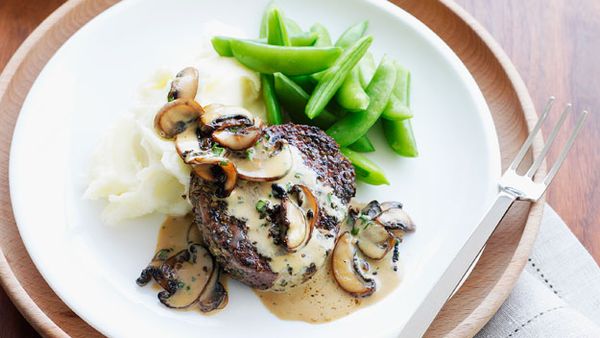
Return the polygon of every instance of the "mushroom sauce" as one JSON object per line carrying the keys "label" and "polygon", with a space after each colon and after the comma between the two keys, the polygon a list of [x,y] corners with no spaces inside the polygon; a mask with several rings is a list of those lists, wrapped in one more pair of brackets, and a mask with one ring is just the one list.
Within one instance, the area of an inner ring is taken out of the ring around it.
{"label": "mushroom sauce", "polygon": [[310,188],[318,202],[320,211],[341,221],[346,217],[348,207],[337,198],[330,187],[322,184],[313,169],[305,165],[299,150],[295,147],[291,146],[293,162],[292,168],[285,177],[273,182],[257,182],[239,181],[237,186],[225,200],[227,202],[229,215],[245,220],[248,231],[248,237],[256,247],[260,254],[270,258],[270,266],[272,271],[279,274],[278,278],[275,282],[272,291],[285,291],[302,283],[311,273],[310,269],[320,269],[324,264],[335,243],[336,232],[315,228],[305,246],[294,252],[288,252],[280,245],[276,244],[270,232],[270,227],[257,209],[257,202],[273,205],[281,203],[272,193],[272,184],[278,184],[285,187],[300,183]]}

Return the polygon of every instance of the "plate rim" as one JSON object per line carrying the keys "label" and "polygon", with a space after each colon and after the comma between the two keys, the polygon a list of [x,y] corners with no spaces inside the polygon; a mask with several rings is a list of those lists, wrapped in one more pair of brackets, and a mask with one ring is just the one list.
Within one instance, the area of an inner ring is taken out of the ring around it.
{"label": "plate rim", "polygon": [[[42,65],[38,65],[37,75],[54,52],[75,32],[85,23],[107,8],[118,2],[117,0],[104,0],[95,4],[89,0],[71,0],[64,4],[43,22],[22,45],[7,65],[0,78],[0,102],[4,101],[11,93],[7,93],[14,76],[31,62],[30,57],[38,51],[35,49],[45,47],[40,45],[47,36],[56,34],[56,26],[73,17],[78,11],[84,13],[85,19],[79,17],[79,21],[70,22],[69,32],[62,32],[61,40],[56,45],[51,47],[56,49],[48,54]],[[47,316],[28,295],[13,272],[0,246],[0,282],[5,288],[9,296],[21,311],[36,328],[40,332],[52,335],[66,335],[66,333]],[[513,66],[505,55],[500,54],[499,60],[502,64],[511,78],[511,83],[516,87],[524,113],[528,120],[530,129],[532,121],[536,119],[535,112],[523,83]],[[448,7],[451,11],[460,16],[469,15],[457,5],[445,0],[439,0],[438,2]],[[478,35],[483,35],[482,39],[492,51],[499,48],[489,34],[485,36],[486,32],[481,29]],[[34,80],[17,96],[22,100],[17,105],[21,105]],[[472,27],[478,24],[472,19],[466,18],[465,22]],[[535,216],[531,210],[527,223],[531,223],[531,216]],[[537,232],[537,227],[533,234],[534,239]],[[1,170],[5,171],[4,163]],[[14,222],[14,215],[10,221]]]}

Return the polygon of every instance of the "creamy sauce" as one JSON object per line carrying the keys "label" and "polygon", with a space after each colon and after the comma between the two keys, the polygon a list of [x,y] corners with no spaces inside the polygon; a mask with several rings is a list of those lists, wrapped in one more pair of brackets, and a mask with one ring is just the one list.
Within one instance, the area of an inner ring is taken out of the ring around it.
{"label": "creamy sauce", "polygon": [[[198,227],[193,224],[193,214],[177,217],[167,217],[159,229],[154,257],[150,265],[160,266],[163,261],[181,251],[187,249],[190,243],[202,244],[202,239]],[[193,305],[185,309],[177,309],[182,311],[191,310],[196,310],[205,315],[212,315],[219,312],[223,309],[217,309],[210,312],[201,312],[197,306]],[[221,272],[219,281],[227,291],[227,277]],[[157,291],[163,291],[163,288],[157,283],[153,281],[151,287]],[[193,279],[189,276],[180,275],[184,271],[179,271],[179,277],[183,279]],[[195,276],[199,279],[209,277],[199,276]]]}
{"label": "creamy sauce", "polygon": [[331,268],[331,259],[327,260],[326,266],[321,269],[307,282],[285,293],[274,292],[254,291],[262,302],[272,313],[281,319],[303,321],[311,323],[322,323],[332,321],[346,316],[362,308],[380,301],[393,291],[400,283],[402,279],[402,266],[397,262],[397,271],[394,271],[392,260],[392,251],[380,261],[368,261],[372,271],[377,271],[376,275],[368,277],[375,278],[377,285],[377,291],[369,297],[361,298],[355,298],[340,288],[334,278]]}
{"label": "creamy sauce", "polygon": [[225,199],[228,205],[228,213],[236,218],[246,220],[248,238],[256,247],[258,252],[262,255],[270,258],[271,271],[280,274],[274,284],[273,290],[282,291],[295,287],[303,282],[307,268],[312,264],[319,270],[324,264],[329,253],[334,247],[336,233],[321,229],[314,228],[310,239],[304,247],[293,253],[288,252],[280,245],[275,244],[269,231],[270,227],[265,219],[261,219],[256,207],[257,201],[262,200],[274,205],[280,204],[281,200],[274,197],[272,193],[272,184],[276,183],[284,186],[296,184],[302,184],[310,188],[318,201],[320,211],[336,218],[340,221],[344,219],[347,213],[347,206],[333,194],[332,188],[321,183],[313,169],[305,165],[300,152],[296,147],[290,146],[293,160],[293,167],[285,177],[273,182],[256,182],[240,181],[229,197]]}

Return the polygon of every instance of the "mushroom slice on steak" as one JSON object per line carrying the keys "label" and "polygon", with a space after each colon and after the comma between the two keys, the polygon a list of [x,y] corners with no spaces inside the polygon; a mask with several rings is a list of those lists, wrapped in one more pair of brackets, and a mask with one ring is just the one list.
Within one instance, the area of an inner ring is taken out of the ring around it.
{"label": "mushroom slice on steak", "polygon": [[406,232],[411,232],[415,231],[415,225],[410,217],[403,209],[396,207],[392,207],[385,210],[377,216],[374,221],[380,224],[393,234],[396,237],[400,238]]}
{"label": "mushroom slice on steak", "polygon": [[242,107],[232,106],[227,106],[219,104],[211,104],[204,107],[204,113],[201,117],[202,130],[207,133],[214,130],[232,127],[249,127],[255,124],[255,117],[248,111]]}
{"label": "mushroom slice on steak", "polygon": [[380,260],[394,247],[395,241],[394,237],[380,224],[372,221],[368,221],[365,226],[361,226],[357,236],[357,245],[363,254],[369,258],[376,260]]}
{"label": "mushroom slice on steak", "polygon": [[193,67],[186,67],[178,73],[171,83],[171,87],[168,96],[168,100],[171,101],[182,98],[187,99],[194,99],[197,93],[198,88],[198,84],[199,74],[197,69]]}
{"label": "mushroom slice on steak", "polygon": [[239,177],[245,180],[261,182],[278,180],[285,176],[289,172],[293,165],[293,158],[291,148],[287,142],[281,140],[271,143],[266,140],[258,142],[255,146],[247,150],[247,154],[246,158],[234,157],[229,158],[234,162]]}
{"label": "mushroom slice on steak", "polygon": [[174,137],[178,134],[183,132],[188,128],[190,124],[196,123],[198,119],[204,112],[202,107],[193,99],[185,99],[181,98],[167,103],[160,110],[155,117],[154,122],[155,128],[161,136],[169,139]]}
{"label": "mushroom slice on steak", "polygon": [[247,149],[253,146],[258,140],[262,134],[261,128],[253,126],[251,127],[239,127],[235,126],[233,127],[225,128],[217,130],[212,133],[212,139],[219,144],[231,150],[238,151]]}
{"label": "mushroom slice on steak", "polygon": [[297,205],[301,208],[303,212],[310,224],[310,228],[313,229],[318,220],[319,216],[319,208],[318,203],[316,198],[312,192],[306,185],[297,184],[292,187],[290,194],[295,201]]}
{"label": "mushroom slice on steak", "polygon": [[223,285],[220,281],[220,277],[221,273],[219,266],[215,264],[214,272],[212,274],[204,290],[198,299],[198,303],[199,307],[202,312],[210,312],[214,310],[221,309],[225,307],[228,301],[228,295],[227,291]]}
{"label": "mushroom slice on steak", "polygon": [[218,183],[218,188],[217,193],[218,197],[228,197],[233,190],[237,182],[238,174],[236,170],[236,166],[228,159],[220,157],[215,157],[193,156],[194,155],[188,157],[188,162],[192,167],[193,172],[206,181]]}
{"label": "mushroom slice on steak", "polygon": [[280,226],[283,243],[289,252],[293,252],[304,246],[310,239],[312,232],[314,223],[309,221],[306,217],[302,209],[295,203],[286,197],[283,200],[279,208],[280,214],[277,220],[279,226]]}
{"label": "mushroom slice on steak", "polygon": [[158,297],[161,302],[168,307],[173,308],[186,308],[197,302],[209,281],[211,277],[215,272],[215,266],[214,259],[206,249],[198,244],[191,244],[188,250],[187,260],[182,259],[178,259],[170,265],[168,261],[162,266],[168,266],[171,271],[168,282],[169,288],[159,293]]}
{"label": "mushroom slice on steak", "polygon": [[351,234],[345,231],[338,239],[333,251],[332,260],[332,267],[334,276],[339,286],[351,295],[355,297],[365,297],[374,293],[376,289],[376,284],[375,280],[365,276],[361,267],[367,265],[358,255],[355,248]]}

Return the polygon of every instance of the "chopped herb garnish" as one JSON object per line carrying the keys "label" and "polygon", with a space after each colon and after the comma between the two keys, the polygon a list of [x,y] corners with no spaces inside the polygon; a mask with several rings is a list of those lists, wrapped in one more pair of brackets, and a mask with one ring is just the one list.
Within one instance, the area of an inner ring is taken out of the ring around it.
{"label": "chopped herb garnish", "polygon": [[161,249],[156,255],[157,259],[162,261],[166,260],[169,256],[169,255],[172,250],[170,249]]}
{"label": "chopped herb garnish", "polygon": [[333,195],[332,193],[328,193],[326,197],[327,199],[328,204],[332,204],[332,199]]}
{"label": "chopped herb garnish", "polygon": [[184,283],[180,281],[180,283],[179,281],[177,286],[179,290],[180,289],[184,287],[185,287],[185,283]]}
{"label": "chopped herb garnish", "polygon": [[268,201],[263,200],[261,199],[256,203],[256,207],[255,205],[257,211],[262,214],[266,212],[267,204],[268,206]]}
{"label": "chopped herb garnish", "polygon": [[303,175],[299,173],[295,173],[294,176],[296,179],[300,179],[302,176]]}
{"label": "chopped herb garnish", "polygon": [[196,281],[196,277],[192,276],[191,279],[192,282],[195,282]]}
{"label": "chopped herb garnish", "polygon": [[358,227],[353,226],[351,232],[352,235],[354,236],[358,235],[358,234],[360,230]]}
{"label": "chopped herb garnish", "polygon": [[168,102],[171,102],[175,100],[174,94],[173,93],[169,93],[167,98]]}
{"label": "chopped herb garnish", "polygon": [[219,166],[227,166],[228,162],[229,161],[220,161],[219,164]]}
{"label": "chopped herb garnish", "polygon": [[215,143],[215,144],[212,145],[211,149],[212,153],[216,156],[221,156],[224,154],[225,150],[226,149],[222,147]]}
{"label": "chopped herb garnish", "polygon": [[255,153],[255,152],[254,148],[250,148],[246,150],[246,155],[247,159],[251,160],[252,161],[254,157]]}

